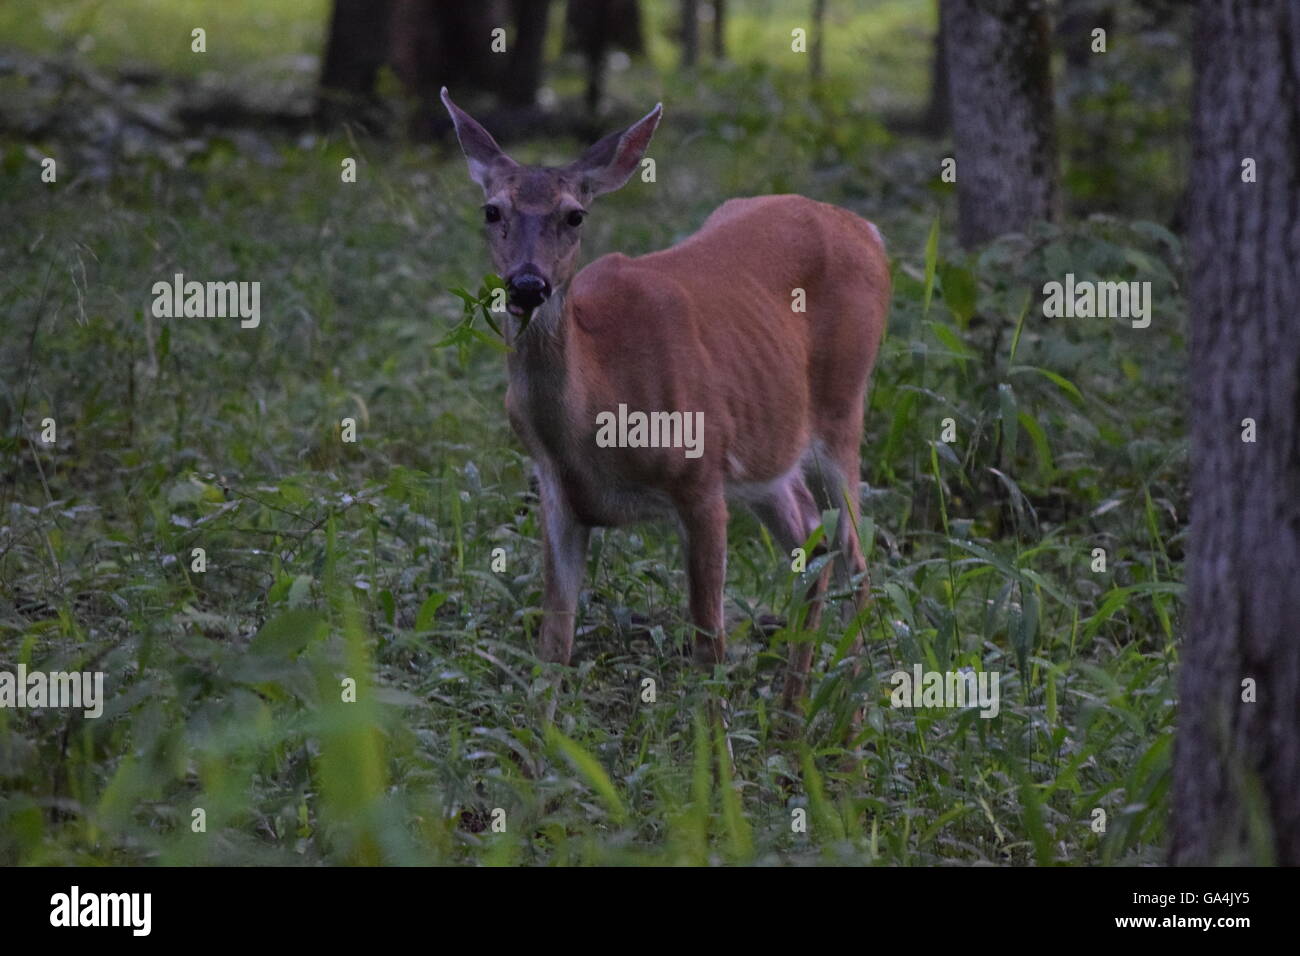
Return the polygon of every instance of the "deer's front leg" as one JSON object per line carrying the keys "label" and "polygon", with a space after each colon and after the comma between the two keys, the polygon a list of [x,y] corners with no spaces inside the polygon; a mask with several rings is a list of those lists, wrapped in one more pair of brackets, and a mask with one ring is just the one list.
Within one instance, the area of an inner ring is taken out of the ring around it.
{"label": "deer's front leg", "polygon": [[578,521],[553,469],[548,465],[539,463],[536,469],[539,485],[543,547],[543,616],[540,635],[540,655],[543,660],[568,665],[571,656],[578,599],[583,579],[590,529]]}
{"label": "deer's front leg", "polygon": [[683,498],[676,502],[687,553],[690,613],[695,630],[694,657],[697,664],[708,666],[722,662],[725,652],[725,635],[723,619],[723,597],[725,581],[727,549],[727,507],[722,492],[718,492],[695,498]]}

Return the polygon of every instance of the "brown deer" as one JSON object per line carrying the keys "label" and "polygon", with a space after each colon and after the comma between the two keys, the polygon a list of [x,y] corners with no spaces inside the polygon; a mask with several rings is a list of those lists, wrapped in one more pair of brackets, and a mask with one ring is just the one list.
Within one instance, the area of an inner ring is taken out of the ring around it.
{"label": "brown deer", "polygon": [[[633,258],[614,252],[576,271],[583,223],[594,198],[624,186],[637,170],[661,117],[661,104],[628,128],[603,138],[567,167],[550,168],[516,164],[475,120],[453,103],[444,87],[442,94],[474,181],[483,189],[485,229],[495,267],[507,285],[508,419],[534,459],[540,494],[545,579],[539,654],[546,661],[569,663],[590,528],[675,516],[685,545],[696,660],[705,666],[723,661],[725,644],[723,607],[729,499],[750,506],[786,551],[800,547],[822,522],[822,509],[839,509],[835,538],[843,569],[857,579],[857,605],[869,599],[866,566],[858,535],[860,445],[867,387],[885,327],[891,278],[880,233],[872,224],[845,210],[792,194],[734,199],[721,205],[694,235],[668,249]],[[805,641],[792,644],[782,699],[788,709],[801,702],[814,647]],[[827,585],[828,565],[811,588],[807,627],[816,630]],[[688,431],[692,419],[704,425],[696,452],[653,439]],[[647,438],[625,409],[647,413],[662,433]],[[622,448],[600,436],[617,410]]]}

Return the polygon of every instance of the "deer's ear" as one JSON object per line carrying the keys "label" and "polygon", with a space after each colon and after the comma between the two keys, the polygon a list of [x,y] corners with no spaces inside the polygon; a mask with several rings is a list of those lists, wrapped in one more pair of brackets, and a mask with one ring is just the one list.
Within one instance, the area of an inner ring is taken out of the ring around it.
{"label": "deer's ear", "polygon": [[645,153],[662,115],[662,103],[657,105],[644,117],[623,130],[606,136],[588,149],[570,168],[583,176],[585,184],[594,197],[620,188],[630,179]]}
{"label": "deer's ear", "polygon": [[512,167],[516,165],[502,150],[491,135],[467,113],[453,103],[446,88],[441,89],[441,100],[451,116],[460,145],[466,157],[470,176],[485,192],[489,192],[489,183],[494,167]]}

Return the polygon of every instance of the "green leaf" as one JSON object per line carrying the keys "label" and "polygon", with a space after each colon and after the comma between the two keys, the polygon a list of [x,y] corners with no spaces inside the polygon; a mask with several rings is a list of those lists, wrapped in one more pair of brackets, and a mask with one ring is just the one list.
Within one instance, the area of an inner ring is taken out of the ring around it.
{"label": "green leaf", "polygon": [[944,301],[957,320],[960,330],[965,331],[976,309],[978,289],[976,277],[971,271],[961,266],[946,263],[939,267],[939,273]]}
{"label": "green leaf", "polygon": [[314,610],[303,608],[295,608],[284,612],[265,624],[250,642],[249,652],[261,656],[281,658],[294,658],[314,640],[323,639],[328,631],[325,620]]}
{"label": "green leaf", "polygon": [[434,592],[422,604],[417,613],[415,624],[415,631],[427,631],[431,629],[436,618],[436,613],[447,599],[448,595],[441,592]]}
{"label": "green leaf", "polygon": [[1104,598],[1101,605],[1088,622],[1082,635],[1085,642],[1091,639],[1105,622],[1128,603],[1130,597],[1139,594],[1147,594],[1162,593],[1181,594],[1183,590],[1183,584],[1175,582],[1147,582],[1145,583],[1112,589]]}
{"label": "green leaf", "polygon": [[470,329],[469,331],[472,338],[485,344],[497,351],[508,353],[511,351],[509,347],[501,341],[492,337],[481,330],[477,329]]}
{"label": "green leaf", "polygon": [[975,357],[975,353],[961,340],[953,330],[941,322],[932,321],[928,323],[936,338],[960,359],[965,360]]}
{"label": "green leaf", "polygon": [[440,348],[452,346],[466,346],[472,339],[472,330],[468,323],[462,322],[452,329],[450,333],[441,340],[434,344],[434,348]]}
{"label": "green leaf", "polygon": [[998,391],[1003,442],[1008,461],[1014,461],[1017,451],[1018,429],[1018,405],[1013,388],[1009,383],[1000,383],[998,387]]}
{"label": "green leaf", "polygon": [[301,607],[309,603],[311,596],[311,588],[314,581],[312,575],[300,574],[294,577],[287,593],[287,603],[290,608],[296,608]]}
{"label": "green leaf", "polygon": [[1025,321],[1033,296],[1032,289],[1027,291],[1024,302],[1020,311],[1010,348],[1008,362],[1014,362]]}
{"label": "green leaf", "polygon": [[485,304],[480,305],[484,319],[496,335],[504,341],[505,336],[500,327],[492,316],[490,308]]}
{"label": "green leaf", "polygon": [[894,461],[898,450],[901,446],[905,435],[909,434],[912,421],[912,411],[917,399],[917,392],[907,390],[895,404],[893,418],[881,452],[881,460],[888,463]]}
{"label": "green leaf", "polygon": [[1050,483],[1055,469],[1051,451],[1044,431],[1035,418],[1031,417],[1027,412],[1021,411],[1018,416],[1018,421],[1029,435],[1034,448],[1040,473],[1040,481],[1044,484]]}
{"label": "green leaf", "polygon": [[1080,407],[1085,406],[1086,402],[1080,390],[1070,381],[1060,374],[1047,369],[1034,366],[1013,366],[1008,371],[1009,375],[1029,371],[1035,372],[1045,377],[1056,385]]}
{"label": "green leaf", "polygon": [[1014,648],[1023,681],[1027,684],[1029,679],[1028,672],[1028,657],[1034,646],[1039,624],[1040,603],[1036,593],[1029,592],[1025,596],[1013,638]]}
{"label": "green leaf", "polygon": [[744,814],[743,805],[733,783],[730,757],[726,744],[726,731],[719,726],[716,732],[716,757],[718,764],[719,788],[723,822],[728,839],[730,855],[734,861],[747,861],[753,856],[752,834]]}
{"label": "green leaf", "polygon": [[821,836],[828,843],[831,839],[842,842],[846,836],[843,821],[826,796],[821,775],[817,770],[811,753],[805,745],[802,749],[802,759],[803,779],[812,819],[814,833]]}
{"label": "green leaf", "polygon": [[547,725],[546,736],[548,744],[559,750],[603,801],[615,822],[622,824],[627,820],[626,811],[612,782],[602,766],[594,757],[578,744],[558,731],[553,725]]}
{"label": "green leaf", "polygon": [[939,220],[937,215],[932,224],[925,247],[925,274],[923,310],[923,317],[927,317],[930,308],[936,274],[937,260],[937,250],[939,234]]}

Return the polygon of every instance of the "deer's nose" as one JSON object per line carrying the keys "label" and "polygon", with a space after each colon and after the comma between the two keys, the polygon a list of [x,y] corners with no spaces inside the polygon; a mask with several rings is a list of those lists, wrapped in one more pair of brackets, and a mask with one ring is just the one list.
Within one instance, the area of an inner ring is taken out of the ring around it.
{"label": "deer's nose", "polygon": [[551,290],[549,282],[535,272],[528,270],[522,270],[510,278],[508,285],[509,298],[512,304],[527,309],[535,308],[542,304],[549,295]]}

